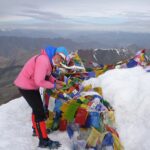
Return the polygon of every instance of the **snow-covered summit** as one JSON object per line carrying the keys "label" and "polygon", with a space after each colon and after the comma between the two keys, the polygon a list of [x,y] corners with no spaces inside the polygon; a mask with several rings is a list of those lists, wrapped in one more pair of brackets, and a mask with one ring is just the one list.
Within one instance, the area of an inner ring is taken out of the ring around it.
{"label": "snow-covered summit", "polygon": [[[108,100],[115,109],[115,113],[117,126],[117,130],[119,133],[122,142],[126,150],[150,150],[150,122],[149,118],[150,114],[150,91],[149,93],[150,85],[149,83],[150,79],[150,73],[145,71],[140,67],[136,67],[129,69],[116,69],[108,71],[102,75],[97,78],[93,78],[83,83],[86,84],[91,84],[96,87],[98,86],[102,87],[103,91],[103,97]],[[6,104],[0,106],[0,138],[1,136],[0,145],[0,150],[37,150],[38,140],[36,137],[31,136],[32,132],[31,123],[31,110],[24,99],[22,98],[15,99]],[[71,150],[71,142],[68,137],[66,132],[61,132],[57,131],[49,135],[49,137],[55,140],[59,140],[62,144],[61,150]]]}

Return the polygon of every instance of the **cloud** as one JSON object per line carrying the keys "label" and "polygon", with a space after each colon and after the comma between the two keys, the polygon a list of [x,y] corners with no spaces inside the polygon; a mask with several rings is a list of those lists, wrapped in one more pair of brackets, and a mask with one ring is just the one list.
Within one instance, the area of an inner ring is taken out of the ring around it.
{"label": "cloud", "polygon": [[136,1],[138,0],[128,0],[124,1],[116,0],[92,0],[94,1],[88,0],[63,0],[59,1],[53,0],[43,0],[45,1],[37,0],[33,0],[29,1],[23,0],[22,1],[16,0],[10,0],[12,1],[6,0],[0,0],[1,5],[0,6],[0,28],[23,28],[50,29],[57,30],[62,29],[85,30],[114,30],[139,31],[150,32],[149,26],[150,22],[150,1],[148,0]]}

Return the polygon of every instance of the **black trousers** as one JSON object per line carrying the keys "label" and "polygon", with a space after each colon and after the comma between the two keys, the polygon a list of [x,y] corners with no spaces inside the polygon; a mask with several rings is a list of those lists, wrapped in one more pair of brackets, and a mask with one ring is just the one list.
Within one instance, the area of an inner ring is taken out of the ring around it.
{"label": "black trousers", "polygon": [[44,111],[43,103],[41,97],[39,90],[28,90],[20,89],[19,87],[19,90],[22,95],[25,99],[32,109],[33,113],[35,116],[35,121],[37,122],[44,121],[46,117]]}

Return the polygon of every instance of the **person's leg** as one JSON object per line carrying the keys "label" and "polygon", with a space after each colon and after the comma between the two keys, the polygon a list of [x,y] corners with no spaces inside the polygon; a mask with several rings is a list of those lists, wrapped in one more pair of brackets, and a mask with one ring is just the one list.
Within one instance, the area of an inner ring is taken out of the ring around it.
{"label": "person's leg", "polygon": [[60,145],[60,143],[59,142],[50,140],[47,135],[46,130],[45,120],[45,116],[42,100],[40,94],[38,90],[25,90],[19,89],[19,90],[23,96],[26,100],[27,102],[31,107],[33,111],[33,113],[35,116],[35,124],[32,125],[35,127],[36,133],[38,136],[40,141],[39,144],[40,148],[41,147],[58,148]]}
{"label": "person's leg", "polygon": [[27,90],[19,89],[20,92],[25,99],[32,109],[33,113],[32,111],[32,124],[33,132],[35,132],[36,126],[36,122],[44,121],[45,116],[43,108],[43,104],[38,90]]}

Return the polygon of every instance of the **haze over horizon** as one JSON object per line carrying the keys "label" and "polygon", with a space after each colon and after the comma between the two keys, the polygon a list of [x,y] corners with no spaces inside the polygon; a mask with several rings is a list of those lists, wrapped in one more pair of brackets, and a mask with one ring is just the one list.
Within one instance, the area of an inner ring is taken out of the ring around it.
{"label": "haze over horizon", "polygon": [[128,0],[124,1],[114,0],[115,1],[109,0],[79,0],[74,1],[72,0],[63,0],[59,1],[53,0],[47,0],[43,1],[39,0],[26,1],[12,0],[10,1],[6,0],[4,1],[0,0],[1,5],[0,6],[0,30],[7,30],[20,29],[49,30],[54,31],[58,30],[78,31],[82,30],[95,31],[111,31],[134,32],[143,32],[150,33],[150,1],[148,0],[131,0],[133,1]]}

